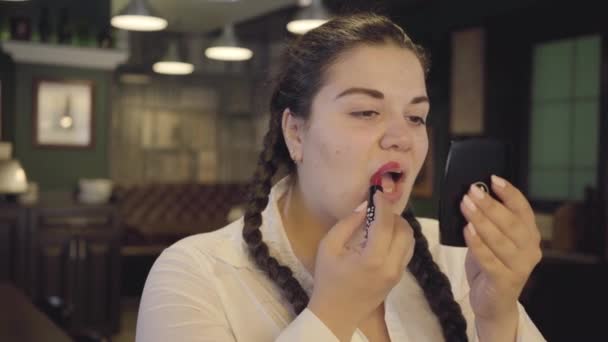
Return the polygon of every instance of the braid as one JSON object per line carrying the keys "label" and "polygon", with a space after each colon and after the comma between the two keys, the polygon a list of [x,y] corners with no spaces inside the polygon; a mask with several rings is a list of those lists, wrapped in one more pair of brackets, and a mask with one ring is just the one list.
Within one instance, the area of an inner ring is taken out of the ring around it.
{"label": "braid", "polygon": [[[307,306],[309,298],[288,267],[280,264],[274,257],[270,256],[268,246],[264,243],[260,229],[262,222],[261,212],[267,207],[273,177],[280,166],[286,166],[289,173],[297,173],[297,167],[290,159],[282,132],[281,124],[283,111],[289,108],[290,114],[308,121],[312,106],[312,100],[328,77],[327,70],[334,64],[344,51],[360,44],[378,45],[390,43],[413,52],[417,57],[426,73],[428,69],[428,55],[408,37],[401,28],[385,17],[372,14],[361,14],[336,18],[296,39],[284,53],[284,61],[276,78],[276,82],[271,98],[270,109],[271,117],[269,130],[265,137],[264,145],[253,180],[247,207],[244,217],[243,237],[246,242],[251,256],[255,262],[282,291],[293,307],[294,311],[298,314]],[[438,317],[446,341],[467,341],[466,330],[466,323],[459,306],[454,300],[448,279],[439,269],[433,260],[428,249],[428,243],[422,234],[420,224],[410,210],[406,210],[403,215],[413,228],[416,240],[413,259],[408,266],[421,287],[432,310]]]}
{"label": "braid", "polygon": [[[307,307],[309,300],[308,295],[293,275],[290,268],[279,263],[276,258],[270,256],[268,247],[262,238],[262,234],[259,228],[262,222],[262,217],[261,213],[267,206],[272,185],[271,181],[278,168],[279,161],[284,153],[277,142],[281,139],[280,130],[277,126],[278,120],[272,120],[270,128],[264,139],[264,150],[260,155],[253,181],[247,208],[244,217],[243,237],[247,244],[249,251],[255,262],[282,291],[285,297],[291,304],[296,314],[300,313]],[[413,230],[415,239],[414,255],[408,267],[420,285],[433,312],[437,315],[446,341],[467,341],[466,330],[466,321],[463,316],[461,309],[454,299],[448,278],[444,275],[433,260],[428,248],[428,243],[421,231],[421,226],[409,207],[402,215],[409,223]],[[278,153],[272,153],[276,148]]]}
{"label": "braid", "polygon": [[408,266],[409,270],[414,276],[423,290],[425,296],[432,310],[438,318],[443,331],[443,335],[446,341],[453,342],[451,341],[459,342],[468,340],[466,333],[466,321],[459,305],[454,299],[449,280],[446,275],[442,272],[434,261],[429,251],[428,243],[421,230],[421,226],[419,222],[415,217],[411,208],[407,208],[402,215],[408,222],[413,229],[415,241],[414,254],[411,261]]}
{"label": "braid", "polygon": [[[309,299],[308,295],[293,275],[290,268],[279,263],[276,258],[270,256],[268,247],[262,239],[262,234],[259,228],[262,222],[262,217],[261,213],[267,206],[272,185],[272,179],[278,168],[278,157],[273,152],[279,138],[280,127],[278,127],[279,120],[271,120],[271,126],[264,140],[264,151],[260,154],[257,169],[254,175],[247,208],[244,215],[243,237],[247,244],[250,254],[260,269],[264,271],[273,282],[281,288],[287,300],[291,303],[296,314],[300,313],[307,307]],[[280,149],[279,155],[285,152]]]}

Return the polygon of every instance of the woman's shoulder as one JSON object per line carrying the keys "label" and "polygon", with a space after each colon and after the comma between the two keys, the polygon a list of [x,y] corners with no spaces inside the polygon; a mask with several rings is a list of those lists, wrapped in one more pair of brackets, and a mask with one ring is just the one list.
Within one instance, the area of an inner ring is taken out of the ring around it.
{"label": "woman's shoulder", "polygon": [[200,262],[212,263],[221,262],[229,264],[236,267],[240,267],[248,265],[248,258],[243,247],[243,240],[241,234],[243,226],[243,219],[241,218],[231,223],[224,227],[211,232],[200,233],[183,238],[166,248],[158,259],[171,255],[180,255],[185,258],[194,259]]}
{"label": "woman's shoulder", "polygon": [[[230,335],[222,295],[224,275],[235,269],[230,263],[240,263],[241,257],[233,243],[242,225],[238,220],[225,227],[212,232],[193,235],[180,240],[165,249],[155,261],[147,276],[140,302],[137,327],[137,341],[168,341],[176,339],[176,334],[184,335],[182,339],[194,340],[200,334],[206,323],[213,324],[209,333],[216,336]],[[215,340],[227,340],[219,337]]]}
{"label": "woman's shoulder", "polygon": [[440,244],[440,238],[439,221],[432,218],[417,217],[421,225],[421,230],[428,242],[430,252],[434,260],[442,271],[449,279],[452,286],[453,293],[456,298],[465,294],[468,290],[468,283],[466,279],[465,264],[467,249],[466,247],[457,247],[447,246]]}

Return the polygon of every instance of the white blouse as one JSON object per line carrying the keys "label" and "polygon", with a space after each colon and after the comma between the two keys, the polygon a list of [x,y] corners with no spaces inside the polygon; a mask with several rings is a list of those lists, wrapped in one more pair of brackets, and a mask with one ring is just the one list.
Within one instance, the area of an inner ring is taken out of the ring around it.
{"label": "white blouse", "polygon": [[[243,218],[221,229],[185,238],[165,249],[155,262],[147,278],[140,304],[136,332],[136,342],[177,341],[296,341],[334,342],[339,341],[332,331],[307,308],[295,318],[289,302],[282,297],[280,289],[249,259],[247,247],[242,237]],[[406,271],[401,280],[390,292],[385,301],[385,322],[392,341],[444,341],[440,325],[412,274]],[[419,217],[423,233],[428,240],[431,253],[435,261],[450,280],[454,297],[460,305],[467,322],[467,334],[470,341],[478,341],[475,330],[474,315],[469,302],[469,289],[464,267],[466,248],[447,247],[439,244],[438,221]],[[284,179],[273,187],[267,208],[262,212],[263,222],[260,228],[272,255],[293,271],[294,275],[310,296],[313,288],[313,278],[294,254],[284,230],[276,202],[287,189],[289,183]],[[546,341],[527,315],[523,306],[519,305],[518,341]],[[369,341],[360,330],[356,330],[350,342]]]}

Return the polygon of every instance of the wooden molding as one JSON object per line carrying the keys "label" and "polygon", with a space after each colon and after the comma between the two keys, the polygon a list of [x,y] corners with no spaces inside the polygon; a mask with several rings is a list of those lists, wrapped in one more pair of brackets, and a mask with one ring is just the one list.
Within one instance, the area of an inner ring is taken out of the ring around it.
{"label": "wooden molding", "polygon": [[16,63],[40,64],[107,70],[113,70],[120,64],[125,62],[128,57],[128,53],[122,50],[87,47],[79,47],[53,44],[49,44],[21,41],[6,41],[1,44],[3,50],[12,57]]}

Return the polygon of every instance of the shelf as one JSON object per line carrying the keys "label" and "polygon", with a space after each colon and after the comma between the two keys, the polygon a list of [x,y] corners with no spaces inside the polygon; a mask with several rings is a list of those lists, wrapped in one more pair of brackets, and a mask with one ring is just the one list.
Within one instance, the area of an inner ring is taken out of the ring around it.
{"label": "shelf", "polygon": [[22,63],[52,65],[107,70],[113,70],[120,64],[126,62],[128,55],[126,51],[114,49],[107,49],[87,47],[80,47],[52,44],[47,44],[23,41],[5,41],[1,43],[2,50],[11,56],[16,63]]}

